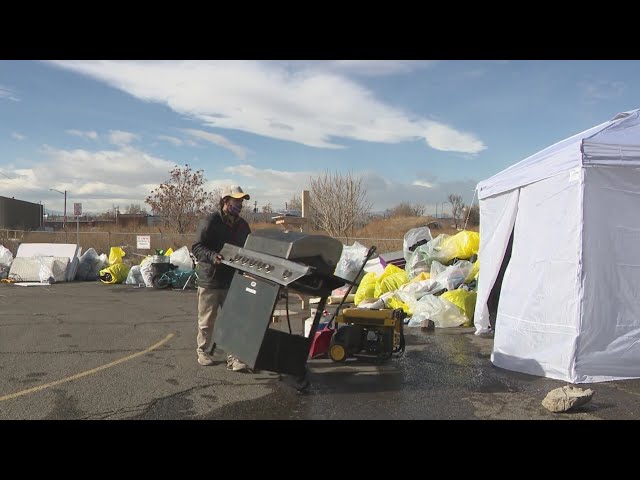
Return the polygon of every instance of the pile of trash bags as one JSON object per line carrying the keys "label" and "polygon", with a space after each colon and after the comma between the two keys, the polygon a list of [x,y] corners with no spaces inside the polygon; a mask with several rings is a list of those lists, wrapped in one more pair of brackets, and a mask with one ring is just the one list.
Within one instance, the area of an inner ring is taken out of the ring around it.
{"label": "pile of trash bags", "polygon": [[[472,326],[477,292],[479,236],[478,232],[463,230],[454,235],[441,234],[433,239],[429,227],[417,227],[405,233],[403,245],[403,254],[406,263],[404,269],[392,264],[387,264],[382,273],[368,271],[361,279],[355,293],[354,304],[359,308],[401,308],[408,316],[406,322],[408,326],[417,326],[428,327],[430,319],[438,328],[465,326]],[[364,255],[361,248],[358,254],[361,260]],[[354,253],[349,249],[348,255]]]}

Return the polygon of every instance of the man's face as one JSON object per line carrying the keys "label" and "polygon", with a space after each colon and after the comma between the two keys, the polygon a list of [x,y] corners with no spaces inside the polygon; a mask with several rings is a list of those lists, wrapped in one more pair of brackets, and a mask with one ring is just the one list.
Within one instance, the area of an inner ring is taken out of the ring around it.
{"label": "man's face", "polygon": [[227,201],[227,212],[233,215],[239,215],[240,211],[242,210],[243,204],[244,199],[240,199],[230,198]]}

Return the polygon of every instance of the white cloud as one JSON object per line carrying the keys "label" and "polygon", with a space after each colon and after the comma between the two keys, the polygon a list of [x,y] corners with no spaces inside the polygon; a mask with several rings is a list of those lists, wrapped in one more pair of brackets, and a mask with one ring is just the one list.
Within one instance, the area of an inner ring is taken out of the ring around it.
{"label": "white cloud", "polygon": [[26,136],[23,135],[17,132],[12,132],[11,136],[15,139],[19,141],[22,141],[26,139]]}
{"label": "white cloud", "polygon": [[450,211],[450,206],[447,202],[448,194],[461,194],[464,204],[472,203],[474,189],[477,184],[477,180],[469,180],[449,182],[445,181],[434,181],[421,183],[432,183],[431,187],[427,188],[420,183],[406,184],[402,182],[387,179],[374,172],[363,172],[363,183],[366,187],[368,199],[374,203],[373,210],[378,212],[393,208],[403,202],[422,205],[426,206],[426,214],[435,213],[435,205],[438,204],[438,211],[442,211],[442,204],[445,204],[444,209]]}
{"label": "white cloud", "polygon": [[[471,180],[451,182],[437,181],[437,177],[423,172],[418,175],[429,179],[429,181],[419,180],[422,184],[414,184],[391,180],[376,173],[366,172],[353,172],[356,177],[362,177],[363,185],[367,190],[367,200],[373,203],[373,211],[382,211],[393,208],[403,202],[427,206],[427,213],[435,213],[435,204],[439,203],[439,212],[450,193],[461,194],[465,203],[471,203],[477,180]],[[251,196],[250,204],[258,200],[258,209],[270,202],[274,208],[284,208],[284,203],[289,201],[295,195],[300,196],[302,190],[309,190],[311,176],[323,174],[323,171],[311,171],[292,172],[258,168],[246,164],[226,167],[223,171],[230,177],[212,182],[208,185],[209,189],[231,183],[238,184]],[[431,184],[428,189],[425,184]]]}
{"label": "white cloud", "polygon": [[474,68],[476,69],[471,69],[464,72],[463,73],[464,76],[472,78],[478,78],[484,76],[487,72],[488,71],[484,68]]}
{"label": "white cloud", "polygon": [[301,191],[309,188],[309,179],[313,175],[312,171],[293,172],[270,169],[260,169],[247,164],[225,167],[223,171],[230,177],[216,181],[214,186],[221,187],[226,184],[240,184],[243,190],[251,195],[251,203],[258,200],[258,208],[269,203],[275,208],[284,208],[284,203],[289,201],[295,195],[300,196]]}
{"label": "white cloud", "polygon": [[[63,196],[48,189],[68,190],[67,212],[75,202],[82,202],[84,212],[103,212],[118,204],[122,209],[133,203],[145,206],[144,201],[153,189],[169,179],[169,172],[175,167],[175,162],[153,156],[130,147],[114,150],[89,151],[81,149],[75,150],[64,150],[46,146],[42,150],[47,159],[28,168],[3,168],[0,172],[0,190],[4,195],[34,202],[43,201],[47,210],[63,211]],[[450,193],[462,194],[464,203],[471,203],[477,181],[443,182],[427,172],[419,172],[406,182],[391,180],[375,172],[353,172],[356,177],[361,177],[367,190],[367,200],[373,203],[373,211],[381,212],[405,202],[413,204],[425,205],[427,213],[434,213],[436,202],[440,212]],[[227,184],[239,184],[251,196],[250,205],[257,201],[259,209],[268,203],[275,209],[284,208],[285,202],[309,189],[311,176],[322,174],[322,170],[292,171],[259,168],[248,164],[226,166],[216,172],[214,180],[205,171],[205,190],[210,192]]]}
{"label": "white cloud", "polygon": [[184,142],[180,139],[175,137],[163,135],[161,135],[157,136],[158,139],[166,141],[173,144],[175,146],[180,146],[184,144]]}
{"label": "white cloud", "polygon": [[0,84],[0,99],[5,99],[17,102],[21,100],[8,88],[4,87]]}
{"label": "white cloud", "polygon": [[584,95],[589,100],[600,100],[620,97],[627,88],[626,84],[621,81],[613,81],[599,80],[601,81],[582,82],[581,87]]}
{"label": "white cloud", "polygon": [[424,181],[417,180],[413,182],[412,185],[421,186],[427,188],[432,188],[435,186],[432,183]]}
{"label": "white cloud", "polygon": [[[309,68],[309,62],[195,61],[56,61],[55,65],[90,76],[143,100],[167,105],[178,113],[200,120],[208,127],[232,129],[320,148],[342,148],[340,138],[383,143],[398,143],[423,138],[433,149],[466,153],[478,153],[487,147],[473,133],[461,132],[450,126],[400,110],[377,99],[370,90],[335,71]],[[400,70],[414,64],[391,62],[359,62],[333,63],[344,69],[364,66]]]}
{"label": "white cloud", "polygon": [[487,148],[480,140],[476,139],[473,135],[460,132],[442,123],[427,121],[425,124],[425,130],[424,137],[426,141],[432,148],[443,151],[450,151],[466,153],[478,153]]}
{"label": "white cloud", "polygon": [[34,202],[43,201],[47,210],[53,209],[62,212],[64,200],[61,194],[49,191],[50,188],[68,192],[67,209],[75,202],[82,202],[84,212],[104,212],[117,203],[122,207],[132,203],[143,204],[150,191],[169,178],[169,173],[176,163],[171,161],[156,157],[130,147],[114,150],[91,151],[82,149],[72,150],[59,149],[45,145],[41,150],[46,160],[39,162],[31,162],[31,168],[12,169],[4,168],[0,177],[0,190],[4,195]]}
{"label": "white cloud", "polygon": [[82,137],[84,137],[93,140],[97,140],[98,136],[97,132],[93,131],[84,131],[73,129],[69,129],[71,130],[66,130],[66,133],[77,136]]}
{"label": "white cloud", "polygon": [[343,73],[367,76],[379,76],[394,75],[408,73],[417,69],[429,67],[438,62],[435,61],[413,60],[335,60],[326,62],[316,62],[310,64],[310,68],[321,69]]}
{"label": "white cloud", "polygon": [[7,183],[5,179],[12,180],[18,180],[25,177],[23,175],[19,174],[15,168],[3,168],[5,169],[0,169],[0,181],[5,180],[5,184]]}
{"label": "white cloud", "polygon": [[127,146],[140,137],[137,135],[129,132],[117,130],[110,130],[109,137],[109,141],[113,144],[117,146]]}
{"label": "white cloud", "polygon": [[234,144],[226,138],[220,135],[200,130],[192,129],[183,129],[184,132],[195,137],[212,143],[229,150],[235,154],[238,158],[244,159],[247,152],[245,148]]}

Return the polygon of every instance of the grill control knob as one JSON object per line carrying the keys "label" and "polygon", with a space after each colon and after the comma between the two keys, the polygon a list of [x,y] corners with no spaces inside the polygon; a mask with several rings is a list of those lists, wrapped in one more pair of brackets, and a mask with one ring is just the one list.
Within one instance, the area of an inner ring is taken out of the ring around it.
{"label": "grill control knob", "polygon": [[265,273],[269,273],[273,270],[273,266],[269,264],[265,264],[264,267]]}

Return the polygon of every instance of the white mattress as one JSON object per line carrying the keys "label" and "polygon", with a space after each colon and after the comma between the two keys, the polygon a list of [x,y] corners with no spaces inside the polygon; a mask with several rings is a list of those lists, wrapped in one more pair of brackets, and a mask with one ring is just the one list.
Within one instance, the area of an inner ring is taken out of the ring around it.
{"label": "white mattress", "polygon": [[16,254],[16,258],[22,257],[25,258],[42,256],[43,257],[67,257],[69,260],[64,280],[59,281],[70,281],[74,280],[76,273],[82,248],[75,244],[38,243],[23,243],[18,248]]}
{"label": "white mattress", "polygon": [[8,277],[20,282],[40,282],[40,270],[42,266],[48,268],[52,273],[53,278],[57,282],[62,282],[66,281],[66,273],[68,269],[69,262],[69,258],[65,257],[17,257],[13,260]]}

